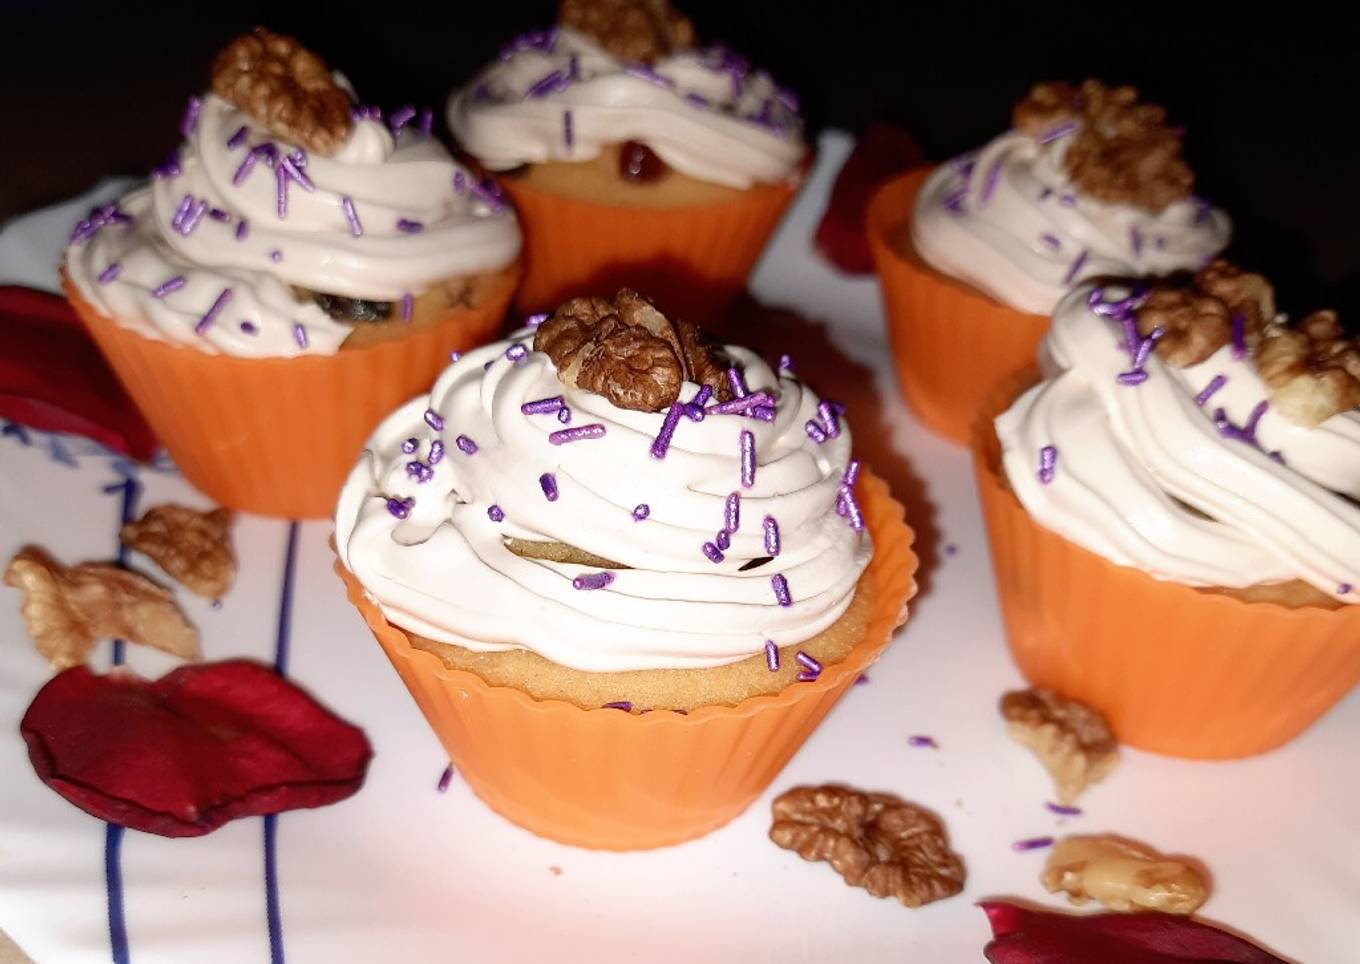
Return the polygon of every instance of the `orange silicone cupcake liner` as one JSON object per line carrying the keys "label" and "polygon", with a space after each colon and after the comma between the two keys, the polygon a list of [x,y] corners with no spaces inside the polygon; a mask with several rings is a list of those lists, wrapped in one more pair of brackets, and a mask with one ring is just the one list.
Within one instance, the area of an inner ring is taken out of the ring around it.
{"label": "orange silicone cupcake liner", "polygon": [[1049,317],[1018,311],[932,269],[913,254],[899,251],[893,236],[910,216],[917,195],[931,169],[918,169],[890,181],[877,191],[867,213],[867,231],[882,291],[889,340],[902,396],[917,416],[931,429],[953,441],[967,444],[979,409],[1000,380],[1033,364],[1040,341],[1049,324]]}
{"label": "orange silicone cupcake liner", "polygon": [[1157,580],[1137,569],[1114,564],[1035,523],[1000,476],[999,447],[992,421],[1036,376],[1016,378],[987,404],[974,437],[974,462],[1000,601],[1012,655],[1030,684],[1050,688],[1102,709],[1122,743],[1176,757],[1215,759],[1243,757],[1272,749],[1300,734],[1360,681],[1360,607],[1292,609],[1269,603],[1249,603],[1221,594],[1203,593],[1182,584]]}
{"label": "orange silicone cupcake liner", "polygon": [[816,681],[793,684],[776,695],[753,697],[736,706],[707,706],[686,714],[670,711],[633,714],[607,708],[585,709],[561,701],[537,700],[517,689],[489,685],[473,673],[449,669],[433,654],[413,649],[405,633],[388,622],[357,581],[338,561],[335,568],[347,585],[349,600],[359,609],[464,779],[484,802],[511,821],[541,836],[588,848],[614,850],[651,849],[702,836],[736,817],[766,788],[845,691],[881,655],[915,591],[913,535],[884,482],[865,471],[858,482],[862,510],[876,550],[863,578],[873,581],[877,605],[864,638],[843,662],[827,665]]}
{"label": "orange silicone cupcake liner", "polygon": [[648,295],[666,314],[712,326],[744,289],[748,275],[797,190],[797,184],[756,185],[729,202],[662,208],[639,208],[606,205],[550,193],[508,177],[499,182],[513,202],[523,228],[525,277],[515,303],[524,314],[552,310],[569,298],[584,294],[611,293],[626,286]]}
{"label": "orange silicone cupcake liner", "polygon": [[179,469],[192,484],[226,508],[293,519],[330,517],[340,488],[372,430],[383,417],[431,384],[454,350],[463,351],[489,341],[497,332],[517,282],[518,267],[504,270],[479,306],[455,310],[446,320],[417,329],[404,338],[363,348],[292,358],[245,358],[213,354],[141,336],[100,313],[64,278],[66,294],[101,351]]}

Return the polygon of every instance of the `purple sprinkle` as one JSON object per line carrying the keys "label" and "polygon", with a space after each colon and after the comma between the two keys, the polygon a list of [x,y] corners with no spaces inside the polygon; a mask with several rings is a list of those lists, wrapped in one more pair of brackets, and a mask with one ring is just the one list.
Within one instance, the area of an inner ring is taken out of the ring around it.
{"label": "purple sprinkle", "polygon": [[650,514],[650,506],[645,503],[641,503],[636,506],[632,512],[632,516],[635,521],[641,521],[647,519]]}
{"label": "purple sprinkle", "polygon": [[1086,262],[1088,257],[1088,251],[1083,250],[1072,263],[1067,272],[1064,278],[1064,284],[1071,284]]}
{"label": "purple sprinkle", "polygon": [[97,277],[97,281],[102,284],[108,284],[115,280],[119,275],[121,270],[121,266],[119,262],[111,262]]}
{"label": "purple sprinkle", "polygon": [[819,675],[823,668],[821,663],[813,657],[802,650],[799,650],[794,658],[810,672]]}
{"label": "purple sprinkle", "polygon": [[1075,195],[1069,193],[1065,193],[1059,196],[1059,203],[1064,206],[1069,207],[1074,207],[1077,202]]}
{"label": "purple sprinkle", "polygon": [[710,101],[700,94],[693,92],[689,92],[684,95],[684,99],[692,105],[701,108],[705,108],[710,105]]}
{"label": "purple sprinkle", "polygon": [[428,137],[432,136],[433,114],[432,108],[425,108],[420,111],[418,123],[419,129],[424,136]]}
{"label": "purple sprinkle", "polygon": [[946,195],[942,200],[942,205],[953,214],[962,214],[964,210],[964,203],[968,194],[968,187],[965,185]]}
{"label": "purple sprinkle", "polygon": [[740,522],[740,493],[732,492],[726,497],[724,508],[724,529],[729,533],[734,533],[739,530]]}
{"label": "purple sprinkle", "polygon": [[1050,187],[1044,187],[1038,197],[1038,201],[1044,201],[1054,193]]}
{"label": "purple sprinkle", "polygon": [[231,136],[226,142],[226,146],[229,150],[233,150],[243,144],[247,137],[248,130],[247,125],[241,125]]}
{"label": "purple sprinkle", "polygon": [[247,152],[234,174],[232,180],[232,184],[239,187],[246,179],[253,169],[260,154],[259,148],[254,148]]}
{"label": "purple sprinkle", "polygon": [[715,543],[711,542],[704,542],[701,548],[704,555],[712,562],[716,564],[723,562],[724,556]]}
{"label": "purple sprinkle", "polygon": [[411,234],[422,232],[424,227],[422,222],[402,217],[396,221],[396,229],[401,232]]}
{"label": "purple sprinkle", "polygon": [[1287,464],[1282,452],[1277,450],[1268,453],[1269,458],[1281,465],[1285,465]]}
{"label": "purple sprinkle", "polygon": [[907,742],[909,746],[916,748],[924,748],[939,749],[938,745],[933,737],[926,735],[913,735],[908,737]]}
{"label": "purple sprinkle", "polygon": [[470,456],[474,454],[478,451],[478,446],[471,438],[463,434],[459,434],[455,440],[456,447],[465,454]]}
{"label": "purple sprinkle", "polygon": [[399,133],[405,125],[415,118],[417,113],[416,108],[412,105],[408,104],[400,107],[394,111],[390,117],[388,122],[391,132],[395,135]]}
{"label": "purple sprinkle", "polygon": [[587,591],[604,589],[614,581],[614,573],[607,571],[601,571],[575,577],[572,582],[573,589]]}
{"label": "purple sprinkle", "polygon": [[1352,583],[1344,582],[1338,585],[1336,591],[1337,595],[1345,595],[1350,593],[1353,588]]}
{"label": "purple sprinkle", "polygon": [[1059,139],[1074,131],[1077,125],[1075,121],[1068,121],[1052,128],[1041,135],[1038,139],[1039,144],[1047,144]]}
{"label": "purple sprinkle", "polygon": [[407,463],[406,468],[407,475],[416,479],[417,482],[422,484],[428,482],[433,476],[433,472],[427,464],[416,460]]}
{"label": "purple sprinkle", "polygon": [[304,325],[297,323],[293,325],[293,336],[300,349],[306,349],[309,343],[307,331]]}
{"label": "purple sprinkle", "polygon": [[536,329],[544,323],[549,316],[545,311],[528,316],[525,320],[525,326],[532,329]]}
{"label": "purple sprinkle", "polygon": [[207,210],[208,217],[213,220],[224,223],[229,223],[232,219],[231,215],[225,211],[214,207]]}
{"label": "purple sprinkle", "polygon": [[624,700],[611,702],[604,704],[602,708],[621,710],[627,712],[631,712],[633,705],[630,701]]}
{"label": "purple sprinkle", "polygon": [[775,643],[771,640],[766,640],[764,647],[766,659],[767,667],[770,672],[777,672],[780,667],[780,652]]}
{"label": "purple sprinkle", "polygon": [[695,422],[702,422],[706,416],[705,409],[701,406],[692,402],[684,403],[684,412],[686,417]]}
{"label": "purple sprinkle", "polygon": [[572,412],[570,408],[564,405],[557,411],[557,420],[562,424],[569,424],[572,418]]}
{"label": "purple sprinkle", "polygon": [[1240,360],[1245,357],[1247,349],[1245,337],[1245,319],[1242,313],[1234,312],[1231,316],[1232,357],[1236,360]]}
{"label": "purple sprinkle", "polygon": [[178,152],[172,150],[160,165],[152,169],[151,173],[152,179],[162,179],[177,176],[182,172]]}
{"label": "purple sprinkle", "polygon": [[1150,376],[1145,370],[1140,369],[1121,373],[1117,375],[1117,381],[1121,384],[1128,386],[1135,387],[1147,381]]}
{"label": "purple sprinkle", "polygon": [[462,353],[456,350],[452,350],[449,354],[449,359],[450,363],[456,363],[462,357]]}
{"label": "purple sprinkle", "polygon": [[442,793],[446,792],[450,785],[455,772],[452,764],[449,764],[442,773],[437,784],[437,792]]}
{"label": "purple sprinkle", "polygon": [[1083,811],[1079,807],[1065,805],[1051,802],[1046,802],[1045,807],[1051,812],[1058,815],[1067,816],[1074,816],[1081,815]]}
{"label": "purple sprinkle", "polygon": [[343,196],[341,200],[341,206],[352,236],[357,237],[363,235],[363,229],[352,200],[349,196]]}
{"label": "purple sprinkle", "polygon": [[1057,236],[1051,233],[1045,233],[1040,236],[1040,240],[1050,248],[1055,251],[1061,250],[1061,241]]}
{"label": "purple sprinkle", "polygon": [[497,504],[493,504],[488,507],[487,514],[490,520],[496,523],[502,522],[505,516],[503,511]]}
{"label": "purple sprinkle", "polygon": [[713,387],[707,384],[703,384],[699,388],[694,396],[691,400],[691,404],[702,406],[706,405],[713,395]]}
{"label": "purple sprinkle", "polygon": [[174,227],[181,235],[187,237],[197,228],[208,208],[208,203],[206,199],[202,199],[193,204]]}
{"label": "purple sprinkle", "polygon": [[1134,369],[1141,370],[1156,344],[1165,333],[1163,327],[1157,326],[1151,330],[1146,338],[1140,340],[1133,361]]}
{"label": "purple sprinkle", "polygon": [[995,190],[1001,172],[1002,162],[998,160],[991,167],[986,175],[980,196],[980,204],[985,205],[990,199]]}
{"label": "purple sprinkle", "polygon": [[786,578],[783,574],[775,574],[771,579],[772,590],[777,601],[781,607],[788,607],[792,605],[792,599]]}
{"label": "purple sprinkle", "polygon": [[766,515],[763,519],[762,524],[764,532],[764,543],[765,551],[772,557],[778,556],[781,548],[779,527],[776,519],[770,515]]}
{"label": "purple sprinkle", "polygon": [[827,437],[834,438],[838,436],[840,432],[838,418],[839,408],[837,403],[825,400],[818,404],[818,416],[825,429]]}
{"label": "purple sprinkle", "polygon": [[1048,445],[1040,448],[1040,467],[1038,473],[1039,481],[1043,484],[1048,484],[1052,482],[1055,474],[1055,470],[1058,458],[1058,451],[1056,446]]}
{"label": "purple sprinkle", "polygon": [[572,151],[574,146],[573,116],[571,110],[563,110],[563,137],[565,146],[568,152]]}
{"label": "purple sprinkle", "polygon": [[677,425],[683,411],[683,406],[677,402],[671,405],[663,421],[661,428],[650,449],[652,457],[658,459],[664,459],[666,455]]}
{"label": "purple sprinkle", "polygon": [[842,477],[842,485],[853,488],[857,483],[861,466],[860,460],[854,459],[849,462],[845,471]]}
{"label": "purple sprinkle", "polygon": [[753,433],[744,429],[740,434],[740,482],[742,487],[750,488],[754,485],[756,469],[755,441]]}
{"label": "purple sprinkle", "polygon": [[731,541],[729,532],[724,528],[716,534],[714,541],[717,546],[720,550],[727,551],[730,547]]}
{"label": "purple sprinkle", "polygon": [[766,404],[774,399],[762,392],[752,394],[745,394],[711,406],[706,410],[710,413],[718,415],[725,415],[749,413],[749,409]]}
{"label": "purple sprinkle", "polygon": [[958,545],[951,543],[946,543],[943,548],[946,555],[951,556],[956,555],[958,551]]}
{"label": "purple sprinkle", "polygon": [[417,438],[412,437],[404,441],[401,446],[401,451],[405,454],[411,454],[415,452],[419,445]]}
{"label": "purple sprinkle", "polygon": [[423,416],[425,423],[436,431],[442,431],[444,427],[444,418],[432,409],[427,409]]}
{"label": "purple sprinkle", "polygon": [[748,416],[767,422],[772,422],[775,418],[775,409],[767,405],[758,405],[751,408],[747,413]]}
{"label": "purple sprinkle", "polygon": [[409,292],[402,295],[400,303],[400,313],[402,321],[407,322],[411,320],[413,313],[413,297]]}
{"label": "purple sprinkle", "polygon": [[581,440],[602,438],[606,433],[606,427],[599,423],[592,423],[552,432],[548,436],[549,442],[554,445],[561,445]]}
{"label": "purple sprinkle", "polygon": [[258,327],[252,322],[248,320],[244,320],[240,322],[239,328],[244,334],[253,336],[258,333]]}
{"label": "purple sprinkle", "polygon": [[535,414],[550,414],[555,413],[563,407],[563,397],[559,395],[522,403],[521,412],[526,415]]}
{"label": "purple sprinkle", "polygon": [[288,208],[288,186],[289,178],[284,166],[280,164],[276,169],[276,216],[280,219],[286,219]]}
{"label": "purple sprinkle", "polygon": [[545,497],[550,502],[556,502],[559,496],[559,490],[553,473],[545,473],[540,476],[539,483]]}
{"label": "purple sprinkle", "polygon": [[842,507],[852,529],[857,532],[862,531],[864,526],[861,510],[851,488],[843,484],[839,490],[838,501],[838,513]]}
{"label": "purple sprinkle", "polygon": [[515,363],[519,363],[527,357],[529,350],[522,342],[515,342],[508,347],[504,353],[505,358]]}
{"label": "purple sprinkle", "polygon": [[403,499],[389,498],[386,502],[386,507],[390,514],[396,518],[403,520],[407,518],[414,501],[410,498]]}
{"label": "purple sprinkle", "polygon": [[181,134],[185,139],[189,138],[196,124],[203,102],[196,96],[191,96],[188,100],[181,120],[180,129]]}
{"label": "purple sprinkle", "polygon": [[217,315],[231,299],[232,293],[232,288],[224,288],[203,316],[199,320],[194,329],[197,334],[203,335],[212,324]]}
{"label": "purple sprinkle", "polygon": [[781,354],[777,363],[777,369],[782,372],[788,372],[792,373],[794,370],[794,365],[790,355],[786,354]]}
{"label": "purple sprinkle", "polygon": [[552,71],[533,83],[525,92],[525,98],[540,98],[559,89],[564,83],[565,77],[561,69]]}
{"label": "purple sprinkle", "polygon": [[805,423],[805,431],[809,438],[819,445],[823,443],[827,440],[827,435],[824,429],[814,421],[810,420]]}
{"label": "purple sprinkle", "polygon": [[1130,247],[1135,257],[1141,256],[1143,245],[1143,239],[1142,234],[1138,228],[1135,226],[1130,228]]}
{"label": "purple sprinkle", "polygon": [[803,671],[798,673],[797,678],[798,682],[811,682],[816,680],[819,674],[814,673],[810,671]]}
{"label": "purple sprinkle", "polygon": [[439,463],[443,458],[445,454],[445,446],[442,440],[435,439],[431,444],[427,460],[429,465],[433,466]]}
{"label": "purple sprinkle", "polygon": [[733,396],[738,399],[746,397],[749,393],[743,374],[738,368],[729,368],[727,371],[727,377]]}
{"label": "purple sprinkle", "polygon": [[852,685],[858,686],[867,684],[870,682],[870,678],[865,674],[861,673],[856,679]]}
{"label": "purple sprinkle", "polygon": [[1049,847],[1053,845],[1055,839],[1051,836],[1038,837],[1020,840],[1012,843],[1011,849],[1016,852],[1022,852]]}
{"label": "purple sprinkle", "polygon": [[467,190],[467,176],[461,171],[455,171],[452,181],[453,188],[455,193],[462,194]]}

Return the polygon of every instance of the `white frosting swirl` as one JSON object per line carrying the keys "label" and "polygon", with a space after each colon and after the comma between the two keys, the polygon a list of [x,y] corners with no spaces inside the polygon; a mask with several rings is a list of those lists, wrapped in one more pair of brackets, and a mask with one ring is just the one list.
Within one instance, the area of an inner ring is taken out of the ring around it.
{"label": "white frosting swirl", "polygon": [[[867,531],[857,532],[835,511],[851,449],[848,429],[816,445],[804,425],[819,418],[817,396],[786,372],[777,375],[749,351],[728,349],[753,389],[778,390],[774,420],[711,413],[698,422],[682,416],[664,459],[650,453],[666,416],[617,408],[600,396],[562,387],[550,358],[534,351],[512,360],[533,338],[529,331],[465,355],[442,374],[430,394],[399,409],[380,426],[341,492],[336,519],[338,554],[393,623],[414,632],[481,651],[526,647],[559,664],[587,671],[710,667],[760,654],[769,639],[782,646],[809,638],[835,621],[847,607],[872,551]],[[505,548],[505,538],[564,542],[623,565],[602,590],[574,589],[573,579],[597,573],[590,567],[519,557]],[[602,425],[603,436],[553,445],[549,434],[565,428],[553,413],[524,414],[522,404],[561,395],[571,412],[570,426]],[[718,563],[703,550],[726,525],[726,501],[733,492],[740,494],[738,526]],[[741,485],[740,433],[753,433],[756,469],[752,486]],[[767,556],[764,517],[778,521],[778,555],[743,572],[743,565]],[[436,439],[445,450],[428,470],[407,468],[414,461],[427,466]],[[540,478],[552,474],[559,496],[549,502]],[[388,499],[410,499],[402,520],[394,516]],[[785,581],[792,604],[778,603],[775,576]],[[692,398],[699,386],[686,383],[680,398]],[[640,504],[650,509],[643,519],[634,518]]]}
{"label": "white frosting swirl", "polygon": [[461,144],[491,170],[507,170],[527,163],[592,160],[607,145],[633,140],[645,143],[664,163],[691,177],[740,189],[794,178],[805,153],[796,101],[764,72],[752,70],[723,48],[679,51],[648,66],[621,62],[592,39],[566,27],[521,39],[449,99],[447,114],[450,127]]}
{"label": "white frosting swirl", "polygon": [[[1118,380],[1132,366],[1121,321],[1094,313],[1088,303],[1090,288],[1076,290],[1060,301],[1042,351],[1060,373],[1023,394],[996,422],[1006,475],[1024,507],[1041,525],[1116,563],[1136,567],[1158,578],[1200,586],[1241,587],[1300,579],[1348,604],[1360,602],[1360,487],[1360,410],[1336,414],[1315,428],[1300,427],[1269,408],[1266,389],[1250,357],[1236,358],[1228,345],[1201,363],[1178,370],[1151,353],[1144,364],[1147,380],[1135,386]],[[1038,477],[1042,448],[1056,448],[1056,463],[1047,484]],[[1254,426],[1254,441],[1241,435]]]}
{"label": "white frosting swirl", "polygon": [[911,215],[911,234],[917,254],[935,269],[965,281],[1018,310],[1048,315],[1065,291],[1084,280],[1095,278],[1132,278],[1198,268],[1228,244],[1231,223],[1224,212],[1191,199],[1174,202],[1157,215],[1133,206],[1108,204],[1083,196],[1067,175],[1063,161],[1072,133],[1050,140],[1011,130],[978,151],[940,166],[926,179]]}
{"label": "white frosting swirl", "polygon": [[[310,155],[281,141],[229,103],[209,94],[174,164],[119,203],[129,223],[109,224],[67,249],[66,264],[70,278],[90,304],[144,335],[238,356],[269,356],[334,353],[352,327],[335,321],[308,298],[299,301],[291,286],[342,296],[397,303],[407,294],[417,296],[437,281],[502,269],[518,255],[521,237],[512,211],[470,186],[473,179],[436,140],[408,124],[395,137],[380,119],[359,117],[343,147],[333,156]],[[300,176],[280,175],[286,156]],[[347,198],[358,221],[356,229],[345,211]]]}

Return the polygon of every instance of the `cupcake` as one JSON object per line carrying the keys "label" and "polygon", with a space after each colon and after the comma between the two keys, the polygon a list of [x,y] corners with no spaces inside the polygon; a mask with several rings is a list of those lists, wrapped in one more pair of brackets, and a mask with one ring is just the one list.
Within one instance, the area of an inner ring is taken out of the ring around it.
{"label": "cupcake", "polygon": [[1315,312],[1293,325],[1277,314],[1267,281],[1217,260],[1182,285],[1159,284],[1148,290],[1082,285],[1060,301],[1041,351],[1053,375],[1017,394],[1018,384],[995,399],[976,437],[975,463],[1011,650],[1028,680],[1102,709],[1122,742],[1176,756],[1225,758],[1265,751],[1297,735],[1360,680],[1360,346],[1344,337],[1334,312]]}
{"label": "cupcake", "polygon": [[348,82],[293,40],[258,29],[229,43],[213,64],[211,92],[191,99],[182,124],[184,143],[143,186],[77,224],[63,266],[68,295],[107,358],[184,474],[202,491],[231,508],[290,517],[326,516],[362,442],[384,414],[430,384],[453,350],[468,349],[494,335],[517,281],[520,236],[513,212],[430,136],[430,116],[405,107],[385,119],[376,108],[358,106]]}
{"label": "cupcake", "polygon": [[1013,110],[1013,128],[981,149],[930,170],[915,171],[883,186],[871,206],[869,226],[902,393],[917,415],[933,429],[956,441],[966,441],[977,410],[998,380],[1030,364],[1054,306],[1068,289],[1096,278],[1136,278],[1201,268],[1229,242],[1228,216],[1192,195],[1193,175],[1181,156],[1181,130],[1167,126],[1162,108],[1139,102],[1132,87],[1109,88],[1092,79],[1075,88],[1065,83],[1038,84]]}
{"label": "cupcake", "polygon": [[581,291],[608,294],[626,283],[648,291],[662,310],[698,320],[713,319],[739,294],[756,259],[798,186],[807,156],[796,98],[726,47],[697,47],[693,26],[663,0],[563,0],[558,26],[517,38],[448,102],[448,123],[459,143],[485,168],[495,173],[517,208],[526,233],[526,277],[516,302],[526,312],[546,311]]}
{"label": "cupcake", "polygon": [[660,846],[700,835],[733,818],[761,792],[836,700],[882,652],[913,591],[911,536],[885,486],[851,458],[851,441],[839,408],[743,348],[711,349],[693,327],[667,319],[646,300],[625,289],[612,298],[573,298],[539,327],[464,355],[441,375],[430,394],[401,407],[380,425],[342,491],[335,520],[338,567],[360,609],[463,776],[492,808],[536,833],[582,846],[625,849]]}

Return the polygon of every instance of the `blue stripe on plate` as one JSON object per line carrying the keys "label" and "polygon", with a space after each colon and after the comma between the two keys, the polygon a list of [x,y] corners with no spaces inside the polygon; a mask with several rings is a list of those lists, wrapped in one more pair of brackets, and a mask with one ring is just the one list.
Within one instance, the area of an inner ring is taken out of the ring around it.
{"label": "blue stripe on plate", "polygon": [[[263,835],[264,859],[264,879],[266,895],[266,910],[271,964],[285,964],[277,868],[277,834],[278,814],[264,816]],[[294,580],[299,522],[289,522],[281,590],[274,661],[275,671],[286,676],[289,656],[294,588]]]}

